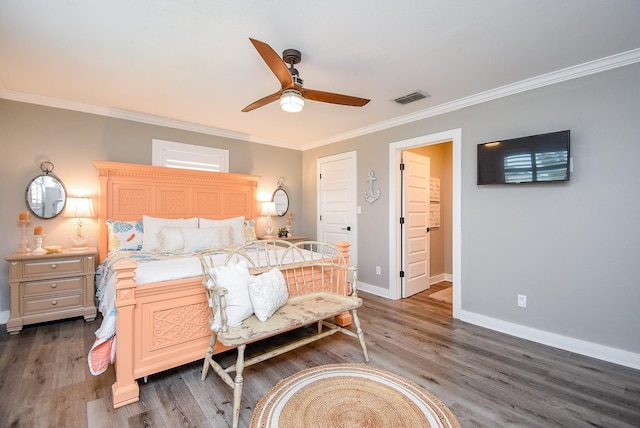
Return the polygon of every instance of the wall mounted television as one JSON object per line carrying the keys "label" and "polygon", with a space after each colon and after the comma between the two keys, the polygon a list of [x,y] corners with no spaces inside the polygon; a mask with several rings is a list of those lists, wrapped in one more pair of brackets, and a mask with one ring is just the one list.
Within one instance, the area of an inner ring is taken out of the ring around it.
{"label": "wall mounted television", "polygon": [[477,146],[477,185],[496,184],[511,184],[570,181],[570,130],[555,132],[484,143]]}

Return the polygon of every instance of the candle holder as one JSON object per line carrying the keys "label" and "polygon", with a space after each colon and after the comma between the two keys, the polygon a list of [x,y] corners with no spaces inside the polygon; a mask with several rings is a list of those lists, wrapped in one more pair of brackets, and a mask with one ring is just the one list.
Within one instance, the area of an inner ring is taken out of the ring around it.
{"label": "candle holder", "polygon": [[29,224],[29,220],[19,220],[18,223],[21,228],[21,239],[19,243],[19,246],[16,252],[18,253],[22,253],[26,254],[31,252],[31,249],[29,247],[29,242],[27,238],[26,229],[27,224]]}
{"label": "candle holder", "polygon": [[291,212],[288,213],[288,218],[286,222],[286,227],[289,235],[293,235],[293,229],[292,225],[293,217],[293,213]]}
{"label": "candle holder", "polygon": [[32,252],[33,255],[42,255],[47,254],[47,251],[42,247],[43,239],[44,235],[34,235],[35,244],[36,248]]}

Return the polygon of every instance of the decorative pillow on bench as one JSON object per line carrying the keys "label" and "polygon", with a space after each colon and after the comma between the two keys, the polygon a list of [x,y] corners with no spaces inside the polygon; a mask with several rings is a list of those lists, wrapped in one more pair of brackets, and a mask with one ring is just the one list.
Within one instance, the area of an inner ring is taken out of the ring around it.
{"label": "decorative pillow on bench", "polygon": [[[243,320],[253,315],[253,308],[249,294],[248,283],[251,276],[245,263],[241,261],[236,264],[231,264],[227,266],[216,267],[211,270],[211,275],[215,278],[218,285],[227,289],[227,293],[225,297],[226,303],[227,324],[232,327],[239,326]],[[217,309],[211,328],[215,331],[219,331],[221,326],[219,302],[216,302]]]}
{"label": "decorative pillow on bench", "polygon": [[287,302],[289,296],[283,275],[279,269],[273,268],[272,270],[249,278],[248,288],[251,301],[255,315],[260,321],[264,322],[268,319],[282,306]]}

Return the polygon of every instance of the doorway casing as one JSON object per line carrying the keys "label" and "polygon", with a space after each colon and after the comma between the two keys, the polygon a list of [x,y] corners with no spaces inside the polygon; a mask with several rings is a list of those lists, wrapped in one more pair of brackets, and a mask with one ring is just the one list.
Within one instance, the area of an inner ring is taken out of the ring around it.
{"label": "doorway casing", "polygon": [[394,142],[389,144],[389,230],[389,298],[396,299],[401,299],[401,279],[399,275],[400,267],[400,248],[398,244],[400,233],[400,227],[399,223],[401,190],[400,185],[400,172],[398,166],[400,162],[401,151],[406,149],[448,142],[452,142],[453,160],[452,234],[453,294],[453,317],[458,319],[461,311],[461,298],[463,287],[461,272],[461,150],[462,145],[461,136],[461,128]]}

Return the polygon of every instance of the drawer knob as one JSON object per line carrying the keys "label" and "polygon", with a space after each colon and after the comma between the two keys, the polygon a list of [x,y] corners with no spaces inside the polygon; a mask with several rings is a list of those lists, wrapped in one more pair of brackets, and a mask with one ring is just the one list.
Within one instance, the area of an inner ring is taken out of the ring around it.
{"label": "drawer knob", "polygon": [[54,269],[58,268],[57,267],[57,265],[55,264],[51,264],[51,268]]}
{"label": "drawer knob", "polygon": [[50,303],[55,306],[56,304],[57,306],[57,301],[55,300],[54,300]]}
{"label": "drawer knob", "polygon": [[57,283],[52,283],[51,286],[51,288],[57,288]]}

